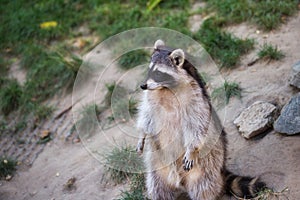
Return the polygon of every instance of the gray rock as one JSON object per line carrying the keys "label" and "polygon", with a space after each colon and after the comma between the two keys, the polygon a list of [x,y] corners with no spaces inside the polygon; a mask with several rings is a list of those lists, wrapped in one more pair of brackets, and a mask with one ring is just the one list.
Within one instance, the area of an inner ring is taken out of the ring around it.
{"label": "gray rock", "polygon": [[253,104],[247,108],[234,120],[234,124],[237,126],[239,131],[242,135],[244,137],[248,139],[266,131],[268,128],[272,127],[272,124],[275,120],[277,109],[273,104],[265,102],[259,101],[258,101]]}
{"label": "gray rock", "polygon": [[299,94],[293,97],[283,108],[279,117],[276,121],[274,125],[275,132],[276,131],[280,133],[284,133],[289,135],[293,135],[299,133],[300,133],[300,92]]}
{"label": "gray rock", "polygon": [[289,79],[289,84],[300,89],[300,61],[297,62],[297,63],[292,66],[292,72]]}

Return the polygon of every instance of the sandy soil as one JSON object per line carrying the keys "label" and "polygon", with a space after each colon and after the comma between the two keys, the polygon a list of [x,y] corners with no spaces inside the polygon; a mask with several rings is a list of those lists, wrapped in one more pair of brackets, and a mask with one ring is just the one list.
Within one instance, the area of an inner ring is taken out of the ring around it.
{"label": "sandy soil", "polygon": [[[290,189],[285,195],[291,200],[300,199],[300,140],[299,136],[288,137],[271,131],[261,138],[252,140],[246,140],[240,136],[232,122],[243,109],[257,100],[263,100],[275,103],[282,106],[297,92],[290,87],[287,81],[293,64],[300,60],[300,12],[278,30],[269,33],[257,32],[256,28],[247,24],[243,24],[236,26],[228,27],[229,31],[240,37],[246,37],[255,38],[258,47],[266,42],[276,45],[287,55],[282,61],[273,62],[260,61],[248,68],[247,64],[256,58],[256,51],[252,52],[243,58],[241,66],[234,70],[222,72],[224,77],[228,80],[238,82],[244,90],[242,100],[232,99],[230,103],[226,108],[226,118],[224,126],[228,134],[229,143],[228,148],[229,153],[228,168],[234,172],[241,175],[261,176],[267,185],[279,191],[287,187]],[[103,144],[102,135],[96,135],[86,142],[73,144],[65,142],[61,136],[49,143],[30,168],[19,169],[11,181],[0,181],[0,200],[12,200],[69,199],[115,199],[126,186],[122,185],[115,185],[109,182],[103,181],[103,167],[99,161],[92,156],[86,148]],[[59,104],[57,110],[61,111],[71,104],[72,100],[70,93]],[[66,183],[71,177],[76,177],[76,189],[68,191],[63,188]],[[118,138],[120,127],[116,127],[107,132],[112,137]],[[73,117],[70,112],[67,117]]]}

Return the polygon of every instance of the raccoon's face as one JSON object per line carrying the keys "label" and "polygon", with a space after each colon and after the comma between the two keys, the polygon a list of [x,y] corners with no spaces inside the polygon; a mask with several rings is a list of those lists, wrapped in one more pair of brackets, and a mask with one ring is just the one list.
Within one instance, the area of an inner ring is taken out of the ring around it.
{"label": "raccoon's face", "polygon": [[160,40],[156,40],[154,47],[154,51],[151,57],[151,62],[150,62],[148,74],[146,80],[140,85],[141,89],[146,90],[154,90],[158,89],[167,88],[171,89],[175,87],[179,84],[181,78],[180,74],[182,70],[182,67],[185,61],[185,55],[183,50],[179,49],[171,50],[167,48],[164,48],[164,42]]}

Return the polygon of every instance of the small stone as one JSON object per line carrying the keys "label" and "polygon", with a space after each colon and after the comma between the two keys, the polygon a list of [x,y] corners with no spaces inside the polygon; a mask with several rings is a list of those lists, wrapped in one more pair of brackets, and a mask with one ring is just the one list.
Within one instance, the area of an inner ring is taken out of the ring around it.
{"label": "small stone", "polygon": [[86,46],[86,44],[87,42],[81,38],[78,38],[78,40],[77,38],[73,44],[73,47],[76,49],[81,49]]}
{"label": "small stone", "polygon": [[73,143],[80,143],[81,142],[80,138],[75,138],[73,141]]}
{"label": "small stone", "polygon": [[279,117],[274,124],[274,130],[280,133],[284,133],[288,135],[292,135],[300,133],[300,92],[299,94],[293,97],[283,108]]}
{"label": "small stone", "polygon": [[29,195],[33,197],[34,196],[37,194],[37,191],[35,191],[28,193],[31,194]]}
{"label": "small stone", "polygon": [[277,108],[273,104],[265,102],[259,101],[253,104],[247,108],[234,120],[234,124],[238,127],[239,132],[247,139],[249,139],[261,133],[262,133],[272,126],[273,121],[274,122],[276,115]]}
{"label": "small stone", "polygon": [[64,187],[64,190],[71,191],[71,190],[75,190],[76,188],[75,181],[76,183],[76,177],[73,177],[71,178],[65,183],[63,187]]}
{"label": "small stone", "polygon": [[58,171],[56,174],[56,177],[59,177],[60,175]]}
{"label": "small stone", "polygon": [[48,130],[43,130],[40,135],[40,139],[44,139],[50,136],[51,132]]}
{"label": "small stone", "polygon": [[295,87],[300,89],[300,61],[297,62],[297,63],[292,66],[292,72],[289,79],[289,84]]}
{"label": "small stone", "polygon": [[264,40],[265,39],[269,37],[268,35],[263,35]]}
{"label": "small stone", "polygon": [[11,175],[7,175],[5,178],[6,181],[9,181],[13,178],[12,177]]}

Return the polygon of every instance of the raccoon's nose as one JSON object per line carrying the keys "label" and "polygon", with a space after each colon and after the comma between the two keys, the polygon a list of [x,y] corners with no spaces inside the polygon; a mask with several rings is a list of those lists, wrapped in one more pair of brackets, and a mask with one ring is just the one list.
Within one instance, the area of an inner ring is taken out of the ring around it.
{"label": "raccoon's nose", "polygon": [[146,90],[147,88],[147,84],[141,84],[140,87],[141,89]]}

